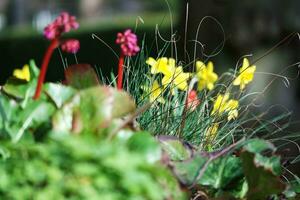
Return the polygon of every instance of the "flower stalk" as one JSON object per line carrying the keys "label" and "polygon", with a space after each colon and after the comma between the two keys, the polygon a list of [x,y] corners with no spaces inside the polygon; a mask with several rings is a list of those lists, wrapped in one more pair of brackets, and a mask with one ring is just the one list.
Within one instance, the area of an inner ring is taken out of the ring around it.
{"label": "flower stalk", "polygon": [[119,44],[121,49],[121,53],[119,58],[118,71],[117,84],[117,88],[118,90],[122,90],[123,74],[124,60],[126,55],[127,56],[130,57],[136,55],[140,50],[140,49],[137,43],[137,36],[129,29],[128,29],[123,32],[125,33],[118,33],[117,35],[116,44]]}
{"label": "flower stalk", "polygon": [[35,92],[33,99],[35,99],[35,100],[39,98],[41,93],[43,84],[44,82],[47,69],[52,55],[54,51],[59,45],[60,44],[59,40],[55,38],[55,39],[52,40],[44,56],[41,68],[40,74],[39,74],[37,86]]}
{"label": "flower stalk", "polygon": [[55,49],[61,46],[62,50],[68,53],[75,53],[79,50],[80,46],[79,41],[77,40],[71,39],[63,41],[60,40],[61,35],[64,33],[71,31],[72,29],[76,29],[80,26],[79,25],[74,16],[72,16],[65,12],[63,12],[51,23],[47,26],[45,27],[44,31],[44,35],[47,39],[51,41],[51,42],[44,56],[42,63],[41,70],[39,75],[37,84],[35,92],[33,99],[37,100],[40,97],[42,89],[49,63],[53,53]]}
{"label": "flower stalk", "polygon": [[122,50],[119,58],[118,71],[117,84],[117,88],[118,90],[122,90],[123,76],[123,69],[125,56],[122,52]]}

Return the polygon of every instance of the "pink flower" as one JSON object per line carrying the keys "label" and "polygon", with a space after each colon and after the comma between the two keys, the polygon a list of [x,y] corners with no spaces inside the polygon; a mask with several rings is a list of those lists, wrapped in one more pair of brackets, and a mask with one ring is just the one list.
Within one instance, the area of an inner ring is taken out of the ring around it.
{"label": "pink flower", "polygon": [[47,39],[52,40],[61,36],[62,33],[68,32],[73,29],[77,29],[79,26],[78,22],[77,22],[75,17],[70,15],[66,12],[62,12],[54,21],[44,28],[44,35]]}
{"label": "pink flower", "polygon": [[61,45],[61,49],[66,52],[69,53],[73,53],[73,54],[77,53],[80,47],[80,44],[78,40],[72,39],[71,39],[64,41]]}
{"label": "pink flower", "polygon": [[190,108],[192,111],[195,110],[200,103],[200,101],[197,96],[197,92],[195,90],[191,90],[188,94],[186,105],[189,109]]}
{"label": "pink flower", "polygon": [[118,33],[117,36],[116,43],[119,44],[120,44],[123,55],[128,56],[133,56],[137,54],[140,50],[140,49],[137,43],[137,36],[129,29],[128,29],[123,33]]}

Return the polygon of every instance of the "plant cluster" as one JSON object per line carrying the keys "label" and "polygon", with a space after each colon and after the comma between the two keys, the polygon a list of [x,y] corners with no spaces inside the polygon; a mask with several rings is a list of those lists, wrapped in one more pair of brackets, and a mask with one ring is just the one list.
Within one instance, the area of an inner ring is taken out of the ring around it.
{"label": "plant cluster", "polygon": [[[7,199],[151,199],[243,199],[254,200],[275,199],[296,199],[300,191],[300,179],[295,175],[290,179],[284,179],[288,170],[278,152],[278,147],[270,142],[276,142],[276,134],[283,130],[271,125],[290,115],[283,115],[260,124],[264,115],[256,115],[252,110],[246,87],[253,81],[256,68],[245,56],[237,69],[225,73],[220,76],[215,72],[213,63],[197,60],[185,65],[173,58],[164,57],[154,58],[145,54],[145,46],[139,47],[137,36],[129,29],[117,35],[116,43],[121,47],[117,77],[110,80],[96,73],[91,66],[84,64],[69,66],[65,71],[65,80],[61,83],[43,83],[52,52],[60,46],[68,52],[75,53],[79,48],[79,42],[73,39],[65,41],[60,38],[62,33],[78,28],[78,24],[73,16],[63,13],[51,24],[45,28],[45,36],[52,41],[46,53],[40,71],[33,60],[22,68],[14,71],[12,77],[1,87],[0,104],[0,157],[0,197]],[[289,139],[296,140],[298,136],[288,135]],[[185,70],[188,66],[192,66],[192,71]]]}

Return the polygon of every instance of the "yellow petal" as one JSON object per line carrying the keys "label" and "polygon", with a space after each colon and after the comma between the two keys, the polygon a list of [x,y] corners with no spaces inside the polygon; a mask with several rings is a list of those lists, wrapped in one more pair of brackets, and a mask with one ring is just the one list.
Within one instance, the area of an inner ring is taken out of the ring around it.
{"label": "yellow petal", "polygon": [[150,57],[146,60],[146,64],[151,65],[149,66],[153,66],[156,65],[157,61],[152,57]]}
{"label": "yellow petal", "polygon": [[233,85],[237,85],[236,86],[241,84],[241,77],[239,76],[233,81]]}
{"label": "yellow petal", "polygon": [[207,89],[210,90],[212,90],[214,88],[214,84],[210,83],[207,84]]}
{"label": "yellow petal", "polygon": [[246,71],[248,72],[246,73],[254,74],[256,70],[256,66],[254,65],[250,66],[252,67],[248,67]]}
{"label": "yellow petal", "polygon": [[202,61],[197,61],[196,64],[196,71],[198,72],[202,70],[202,69],[207,67],[206,66]]}
{"label": "yellow petal", "polygon": [[163,90],[162,89],[158,83],[159,82],[155,81],[154,82],[152,86],[150,95],[149,99],[150,97],[150,102],[158,101],[159,102],[164,103],[164,99],[162,98],[162,94]]}
{"label": "yellow petal", "polygon": [[13,72],[13,76],[19,79],[27,81],[30,81],[30,73],[29,66],[27,65],[23,65],[25,66],[21,69],[15,69]]}
{"label": "yellow petal", "polygon": [[238,111],[239,110],[235,109],[228,112],[228,121],[235,119],[238,117]]}
{"label": "yellow petal", "polygon": [[174,58],[169,58],[168,63],[171,67],[175,67],[176,66],[176,62]]}
{"label": "yellow petal", "polygon": [[212,62],[210,60],[207,65],[207,69],[209,72],[213,72],[214,67]]}
{"label": "yellow petal", "polygon": [[246,58],[243,59],[243,64],[241,68],[240,69],[240,73],[241,73],[248,68],[250,64],[248,59]]}
{"label": "yellow petal", "polygon": [[172,82],[172,78],[168,76],[165,75],[162,80],[162,84],[165,88],[166,87]]}

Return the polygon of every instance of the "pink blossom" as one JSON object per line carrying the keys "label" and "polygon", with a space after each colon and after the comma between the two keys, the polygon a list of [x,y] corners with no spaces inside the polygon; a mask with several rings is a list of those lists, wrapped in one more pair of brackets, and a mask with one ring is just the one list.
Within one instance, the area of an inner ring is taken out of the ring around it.
{"label": "pink blossom", "polygon": [[77,29],[79,26],[78,22],[77,22],[75,17],[70,15],[66,12],[62,12],[54,21],[44,28],[44,35],[47,39],[51,40],[60,37],[62,33],[68,32],[73,29]]}
{"label": "pink blossom", "polygon": [[117,36],[116,43],[119,44],[120,44],[123,55],[128,56],[133,56],[137,54],[140,50],[140,49],[137,43],[137,36],[129,29],[128,29],[123,33],[118,33]]}
{"label": "pink blossom", "polygon": [[66,52],[69,53],[73,53],[73,54],[77,53],[80,47],[80,44],[78,40],[72,39],[71,39],[64,41],[61,45],[61,49]]}

